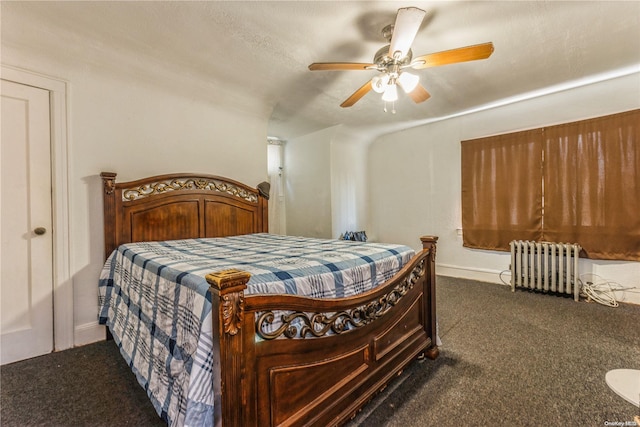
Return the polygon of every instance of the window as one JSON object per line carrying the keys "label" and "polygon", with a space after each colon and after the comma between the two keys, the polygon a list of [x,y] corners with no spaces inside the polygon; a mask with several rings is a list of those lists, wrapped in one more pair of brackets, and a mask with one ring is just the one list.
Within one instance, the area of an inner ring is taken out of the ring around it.
{"label": "window", "polygon": [[528,240],[579,243],[589,258],[604,259],[640,260],[640,109],[614,115],[538,129],[462,142],[462,217],[464,246],[473,248],[508,250],[510,240]]}

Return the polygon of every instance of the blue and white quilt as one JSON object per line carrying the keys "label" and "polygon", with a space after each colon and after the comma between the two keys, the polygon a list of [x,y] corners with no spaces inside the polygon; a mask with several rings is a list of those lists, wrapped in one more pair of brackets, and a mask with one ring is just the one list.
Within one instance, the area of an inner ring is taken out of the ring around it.
{"label": "blue and white quilt", "polygon": [[109,327],[122,354],[149,396],[159,415],[171,426],[209,426],[213,420],[212,359],[217,356],[212,350],[211,297],[205,275],[211,272],[234,268],[252,273],[245,294],[291,294],[319,298],[347,297],[370,290],[392,277],[415,255],[413,249],[400,245],[283,236],[260,233],[235,237],[134,243],[122,245],[110,255],[102,271],[99,284],[99,322]]}

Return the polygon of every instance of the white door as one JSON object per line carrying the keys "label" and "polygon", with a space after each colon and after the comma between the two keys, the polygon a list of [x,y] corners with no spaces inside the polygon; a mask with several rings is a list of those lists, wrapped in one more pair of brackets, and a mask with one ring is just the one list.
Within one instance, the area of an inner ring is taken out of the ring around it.
{"label": "white door", "polygon": [[53,350],[53,308],[52,205],[49,91],[1,79],[1,103],[0,118],[1,138],[0,161],[0,323],[0,365],[48,353]]}

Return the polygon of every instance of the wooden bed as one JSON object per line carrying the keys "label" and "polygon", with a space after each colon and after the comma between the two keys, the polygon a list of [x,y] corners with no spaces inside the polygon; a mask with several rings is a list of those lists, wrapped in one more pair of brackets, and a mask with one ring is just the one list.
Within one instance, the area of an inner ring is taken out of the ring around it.
{"label": "wooden bed", "polygon": [[[220,356],[214,364],[215,415],[211,425],[238,426],[340,425],[352,418],[360,408],[417,357],[436,358],[435,257],[437,236],[421,237],[423,249],[394,277],[378,288],[355,297],[326,300],[284,295],[244,295],[250,274],[236,270],[210,273],[207,277],[212,297],[214,349]],[[115,173],[103,172],[105,257],[122,243],[205,237],[220,237],[268,231],[268,194],[235,181],[211,175],[175,174],[157,176],[118,184]],[[266,333],[259,325],[276,310],[282,310],[323,332],[304,338],[288,338],[291,321],[274,333]],[[343,328],[347,324],[353,325],[349,331]]]}

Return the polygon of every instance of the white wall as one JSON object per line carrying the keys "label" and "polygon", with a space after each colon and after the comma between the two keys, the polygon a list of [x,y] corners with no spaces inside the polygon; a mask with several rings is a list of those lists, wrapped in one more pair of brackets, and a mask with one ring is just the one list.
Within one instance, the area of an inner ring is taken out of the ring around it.
{"label": "white wall", "polygon": [[236,99],[212,98],[209,92],[194,90],[193,84],[176,85],[174,81],[148,76],[141,72],[131,73],[127,70],[109,69],[84,63],[81,58],[75,61],[65,61],[56,56],[2,44],[2,63],[62,79],[67,82],[68,156],[70,259],[74,298],[75,345],[79,345],[104,338],[103,328],[97,325],[97,288],[99,274],[104,261],[103,247],[101,171],[117,172],[120,182],[150,175],[174,172],[199,172],[226,176],[251,185],[256,185],[267,178],[267,125],[270,109],[247,102],[248,108],[241,108]]}
{"label": "white wall", "polygon": [[336,128],[330,128],[300,137],[288,140],[285,146],[284,155],[286,168],[285,175],[286,223],[287,235],[327,238],[332,237],[331,191],[331,158],[330,149],[331,141],[336,132]]}
{"label": "white wall", "polygon": [[[475,113],[433,123],[383,136],[372,144],[369,152],[370,220],[372,232],[379,240],[403,243],[416,248],[420,247],[419,236],[426,234],[438,235],[437,267],[439,274],[470,278],[499,283],[498,273],[508,268],[510,261],[508,253],[467,249],[462,246],[462,239],[457,230],[461,228],[460,155],[460,141],[485,136],[579,120],[640,108],[640,75],[636,73],[626,76]],[[640,263],[581,260],[581,271],[596,274],[627,287],[640,287]],[[640,303],[640,293],[626,293],[627,300]]]}
{"label": "white wall", "polygon": [[346,231],[367,231],[368,225],[368,208],[367,167],[368,147],[365,141],[342,127],[336,134],[330,144],[331,174],[332,232],[332,237],[337,238]]}
{"label": "white wall", "polygon": [[367,145],[360,137],[340,125],[287,141],[285,146],[287,218],[287,234],[327,238],[338,238],[343,232],[366,230],[368,214],[366,181],[367,175]]}

